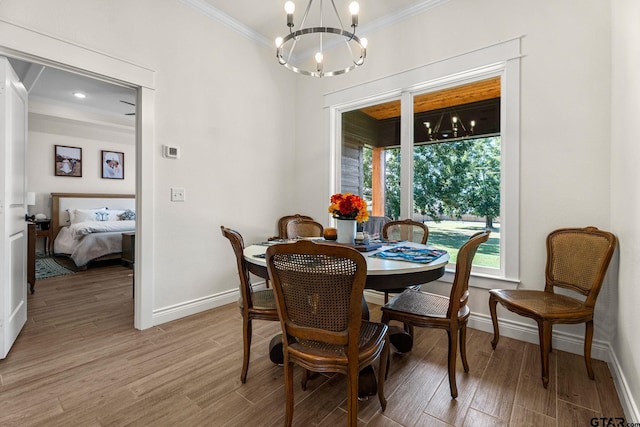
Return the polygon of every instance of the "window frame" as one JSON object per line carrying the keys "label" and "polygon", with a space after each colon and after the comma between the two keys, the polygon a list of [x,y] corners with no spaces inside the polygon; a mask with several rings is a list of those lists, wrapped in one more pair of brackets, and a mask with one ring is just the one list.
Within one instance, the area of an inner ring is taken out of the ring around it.
{"label": "window frame", "polygon": [[[471,271],[474,277],[473,286],[483,288],[495,288],[495,280],[500,281],[502,287],[516,287],[519,280],[519,204],[520,94],[520,78],[521,38],[516,38],[447,59],[329,94],[323,96],[331,152],[330,183],[332,194],[339,190],[341,179],[341,143],[342,113],[372,105],[400,99],[401,103],[401,217],[409,217],[413,211],[413,96],[492,77],[500,76],[501,81],[501,130],[501,240],[500,245],[501,261],[499,270],[476,267]],[[449,282],[453,280],[455,265],[451,265],[441,280]]]}

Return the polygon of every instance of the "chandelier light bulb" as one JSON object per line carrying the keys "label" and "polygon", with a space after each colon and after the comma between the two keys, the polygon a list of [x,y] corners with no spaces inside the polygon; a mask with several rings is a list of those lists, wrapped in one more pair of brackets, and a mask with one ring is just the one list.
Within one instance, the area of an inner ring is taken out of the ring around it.
{"label": "chandelier light bulb", "polygon": [[458,120],[459,119],[455,116],[452,117],[452,121],[455,125],[456,124]]}
{"label": "chandelier light bulb", "polygon": [[285,12],[290,15],[294,13],[295,11],[295,5],[293,1],[287,1],[284,6]]}
{"label": "chandelier light bulb", "polygon": [[275,44],[277,48],[279,48],[281,47],[283,42],[283,38],[281,37],[277,37],[275,40]]}
{"label": "chandelier light bulb", "polygon": [[321,52],[317,52],[315,55],[315,59],[318,64],[321,64],[323,61],[323,54]]}
{"label": "chandelier light bulb", "polygon": [[364,49],[366,49],[368,45],[368,40],[365,38],[361,38],[360,41],[361,44]]}
{"label": "chandelier light bulb", "polygon": [[349,6],[349,10],[352,16],[352,27],[357,27],[358,23],[358,19],[359,5],[358,3],[354,1],[355,2],[351,2]]}

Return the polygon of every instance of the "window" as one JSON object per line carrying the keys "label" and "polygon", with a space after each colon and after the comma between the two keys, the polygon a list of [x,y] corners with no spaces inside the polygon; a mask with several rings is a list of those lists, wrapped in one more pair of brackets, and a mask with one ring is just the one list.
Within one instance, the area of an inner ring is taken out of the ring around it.
{"label": "window", "polygon": [[[350,192],[361,195],[371,202],[371,215],[413,219],[426,222],[430,229],[429,243],[449,249],[454,262],[457,250],[470,234],[488,226],[492,231],[491,240],[480,249],[474,261],[475,286],[495,287],[494,279],[517,283],[519,258],[518,250],[519,122],[519,39],[382,79],[389,87],[383,91],[384,84],[366,84],[325,96],[325,104],[330,107],[335,165],[335,192]],[[495,62],[495,55],[503,57]]]}

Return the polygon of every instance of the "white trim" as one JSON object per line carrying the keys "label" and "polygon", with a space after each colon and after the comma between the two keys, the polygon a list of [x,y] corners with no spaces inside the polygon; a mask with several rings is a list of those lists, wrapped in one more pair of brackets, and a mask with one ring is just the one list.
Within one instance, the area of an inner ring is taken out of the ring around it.
{"label": "white trim", "polygon": [[134,328],[145,329],[153,326],[154,276],[154,235],[154,220],[153,197],[154,192],[153,171],[155,154],[154,149],[154,133],[155,119],[154,96],[155,71],[101,52],[49,35],[28,29],[4,20],[0,18],[0,54],[77,73],[86,76],[137,89],[138,103],[136,134],[136,200],[138,216],[141,220],[137,222],[136,262],[135,277]]}
{"label": "white trim", "polygon": [[160,309],[154,310],[153,315],[153,323],[156,325],[176,320],[208,310],[232,303],[237,302],[239,297],[239,289],[219,293],[214,295],[180,303],[172,306],[165,307]]}
{"label": "white trim", "polygon": [[608,363],[613,378],[616,389],[620,398],[620,401],[626,418],[628,422],[640,420],[640,411],[630,388],[621,365],[616,356],[616,354],[610,344],[609,345],[610,358]]}
{"label": "white trim", "polygon": [[265,37],[251,28],[245,25],[228,15],[224,13],[210,4],[203,0],[179,0],[179,2],[189,6],[208,17],[213,19],[241,35],[264,47],[271,49],[275,52],[276,48],[275,47],[274,40],[270,40]]}

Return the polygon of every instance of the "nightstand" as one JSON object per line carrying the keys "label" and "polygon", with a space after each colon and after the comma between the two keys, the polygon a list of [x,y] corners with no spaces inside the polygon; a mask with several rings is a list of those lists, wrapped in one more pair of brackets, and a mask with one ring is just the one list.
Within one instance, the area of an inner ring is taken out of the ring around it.
{"label": "nightstand", "polygon": [[52,234],[51,221],[50,219],[46,219],[42,220],[35,220],[36,229],[35,234],[36,240],[40,237],[44,237],[44,251],[45,255],[51,255]]}
{"label": "nightstand", "polygon": [[135,264],[135,232],[127,232],[122,234],[122,261],[124,265],[133,268]]}

